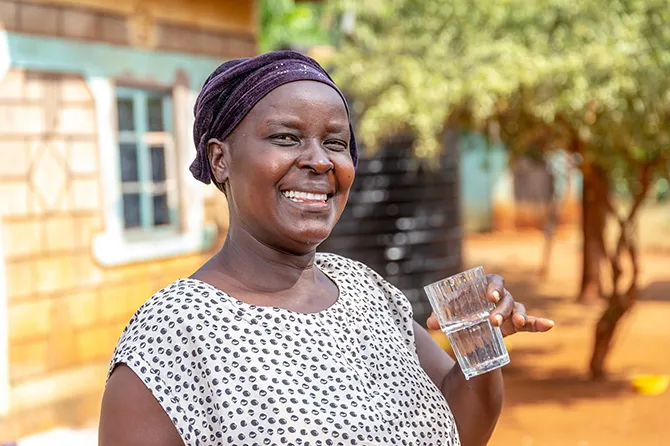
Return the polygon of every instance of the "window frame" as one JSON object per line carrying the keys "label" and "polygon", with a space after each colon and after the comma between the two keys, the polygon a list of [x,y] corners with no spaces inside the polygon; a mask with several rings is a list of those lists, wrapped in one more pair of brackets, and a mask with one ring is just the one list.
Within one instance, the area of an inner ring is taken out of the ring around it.
{"label": "window frame", "polygon": [[142,83],[130,83],[141,88],[162,90],[168,93],[172,101],[170,123],[175,125],[168,153],[175,158],[167,161],[166,175],[173,171],[176,191],[170,199],[175,200],[179,224],[166,228],[158,228],[148,231],[128,231],[124,229],[118,135],[117,88],[130,85],[127,81],[121,82],[102,76],[88,76],[87,83],[95,102],[99,159],[102,185],[104,229],[93,238],[92,253],[96,263],[102,267],[112,267],[171,258],[184,255],[197,254],[212,249],[218,237],[218,228],[215,222],[205,222],[205,199],[209,190],[191,176],[187,164],[192,157],[192,109],[197,93],[178,83],[168,88]]}
{"label": "window frame", "polygon": [[[133,106],[133,130],[124,130],[119,128],[118,117],[118,106],[116,107],[117,121],[117,155],[119,170],[119,180],[121,195],[119,210],[119,217],[124,224],[124,232],[129,239],[139,239],[155,233],[175,232],[180,229],[179,214],[179,204],[176,171],[177,159],[175,151],[172,118],[173,99],[170,90],[153,89],[121,85],[115,87],[117,105],[119,99],[131,99]],[[136,185],[124,184],[121,172],[121,147],[123,143],[135,144],[138,175]],[[135,189],[140,201],[140,226],[127,228],[124,210],[124,195],[129,190]],[[156,184],[162,184],[167,200],[168,223],[160,225],[154,223],[154,213],[153,198],[157,191]],[[162,146],[164,151],[165,179],[160,183],[155,183],[151,177],[153,172],[151,164],[151,147]],[[162,131],[152,131],[149,127],[149,101],[152,97],[162,99]]]}

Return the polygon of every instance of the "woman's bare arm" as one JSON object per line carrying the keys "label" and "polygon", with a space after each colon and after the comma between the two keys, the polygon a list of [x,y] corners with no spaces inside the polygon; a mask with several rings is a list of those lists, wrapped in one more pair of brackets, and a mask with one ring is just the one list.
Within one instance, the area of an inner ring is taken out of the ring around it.
{"label": "woman's bare arm", "polygon": [[454,360],[443,350],[436,343],[423,327],[415,322],[414,329],[417,351],[421,365],[424,370],[442,393],[447,401],[454,416],[459,434],[462,446],[481,446],[486,445],[494,429],[501,411],[504,391],[501,371],[498,370],[467,380]]}
{"label": "woman's bare arm", "polygon": [[173,423],[157,401],[138,376],[126,365],[120,364],[113,372],[109,379],[103,396],[99,429],[99,446],[184,446],[183,442]]}

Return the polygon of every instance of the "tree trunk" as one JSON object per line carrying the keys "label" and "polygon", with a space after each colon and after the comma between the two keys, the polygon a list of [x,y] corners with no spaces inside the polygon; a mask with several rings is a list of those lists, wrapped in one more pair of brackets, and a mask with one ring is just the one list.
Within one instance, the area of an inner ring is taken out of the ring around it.
{"label": "tree trunk", "polygon": [[608,306],[596,326],[596,330],[593,353],[590,364],[591,379],[602,379],[605,374],[605,360],[610,350],[617,326],[622,317],[630,310],[636,301],[637,291],[637,287],[632,287],[623,296],[615,292],[610,298]]}
{"label": "tree trunk", "polygon": [[[637,300],[639,268],[637,243],[634,232],[638,212],[648,192],[651,181],[650,172],[652,165],[648,164],[642,167],[640,173],[640,189],[626,218],[621,218],[608,199],[604,203],[608,210],[617,217],[620,230],[619,237],[615,252],[610,258],[612,273],[612,294],[609,300],[608,305],[596,327],[594,347],[590,365],[591,378],[596,379],[604,378],[605,372],[605,361],[611,347],[617,325],[625,314],[631,310]],[[622,288],[621,281],[623,270],[623,258],[627,253],[630,260],[632,276],[630,283],[626,288]]]}
{"label": "tree trunk", "polygon": [[582,278],[580,291],[576,301],[584,303],[590,303],[596,301],[602,296],[601,273],[601,265],[605,257],[604,242],[604,234],[607,214],[608,190],[607,181],[603,172],[598,167],[591,167],[583,170],[582,219],[582,260]]}
{"label": "tree trunk", "polygon": [[[612,284],[613,292],[609,299],[608,305],[596,326],[594,345],[590,366],[591,379],[600,379],[604,377],[605,361],[611,347],[617,325],[622,318],[634,305],[637,299],[639,270],[637,249],[633,241],[632,230],[632,222],[621,222],[621,234],[616,252],[611,260],[613,273],[612,278]],[[625,253],[629,254],[632,266],[632,277],[630,285],[624,292],[620,292],[620,280],[622,272],[622,259]]]}

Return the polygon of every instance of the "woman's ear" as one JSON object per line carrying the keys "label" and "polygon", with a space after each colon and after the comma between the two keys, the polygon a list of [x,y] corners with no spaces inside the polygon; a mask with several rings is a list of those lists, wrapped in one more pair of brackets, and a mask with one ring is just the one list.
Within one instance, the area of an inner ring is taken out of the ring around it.
{"label": "woman's ear", "polygon": [[230,147],[228,142],[219,140],[215,138],[213,138],[208,141],[208,161],[209,161],[213,179],[218,184],[222,185],[229,179],[229,163]]}

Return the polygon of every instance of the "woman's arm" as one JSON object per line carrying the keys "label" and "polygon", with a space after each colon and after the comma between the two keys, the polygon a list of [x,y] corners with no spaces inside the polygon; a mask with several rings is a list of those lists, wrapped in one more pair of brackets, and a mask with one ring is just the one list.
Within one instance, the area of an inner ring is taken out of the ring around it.
{"label": "woman's arm", "polygon": [[460,368],[448,354],[438,346],[425,329],[415,322],[414,329],[417,351],[421,365],[434,383],[441,391],[448,403],[455,419],[462,446],[482,446],[486,445],[496,425],[502,406],[504,390],[501,370],[497,370],[466,380]]}
{"label": "woman's arm", "polygon": [[107,383],[102,402],[98,446],[185,446],[174,425],[159,403],[136,374],[127,366],[120,364],[114,370]]}

